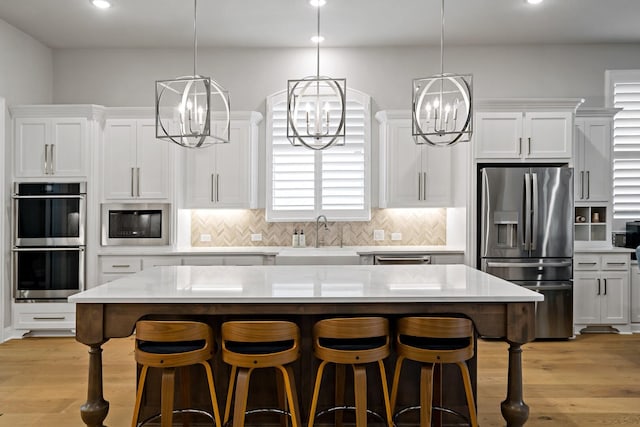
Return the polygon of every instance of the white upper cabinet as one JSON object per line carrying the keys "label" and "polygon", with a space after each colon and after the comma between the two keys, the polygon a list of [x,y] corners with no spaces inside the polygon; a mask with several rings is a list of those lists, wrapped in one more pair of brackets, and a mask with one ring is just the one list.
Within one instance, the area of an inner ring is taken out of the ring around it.
{"label": "white upper cabinet", "polygon": [[[190,149],[185,152],[185,158],[184,171],[186,180],[184,204],[186,208],[240,208],[244,209],[257,207],[258,149],[258,125],[262,118],[262,114],[255,112],[231,112],[230,143],[217,144],[201,149]],[[223,124],[214,120],[213,127],[219,127]]]}
{"label": "white upper cabinet", "polygon": [[103,167],[103,198],[109,200],[124,200],[143,199],[166,200],[171,198],[171,185],[173,174],[172,154],[174,149],[173,144],[155,137],[155,119],[108,119],[106,123],[102,157]]}
{"label": "white upper cabinet", "polygon": [[549,101],[537,100],[511,100],[507,102],[496,101],[479,102],[475,119],[474,143],[476,159],[488,161],[548,161],[553,160],[570,161],[573,153],[573,114],[580,100]]}
{"label": "white upper cabinet", "polygon": [[444,207],[452,205],[453,170],[452,151],[451,147],[434,147],[422,144],[415,144],[412,134],[411,115],[410,111],[381,111],[376,114],[376,118],[380,123],[380,186],[379,207],[384,208],[425,207]]}
{"label": "white upper cabinet", "polygon": [[591,110],[579,110],[576,117],[575,126],[575,153],[574,198],[575,202],[599,202],[608,203],[612,196],[611,171],[612,124],[613,116],[617,110],[593,109]]}
{"label": "white upper cabinet", "polygon": [[14,147],[14,174],[16,178],[35,178],[74,177],[86,179],[87,175],[90,149],[93,142],[93,128],[98,126],[95,115],[102,111],[94,106],[17,106],[10,109],[13,117],[15,142]]}

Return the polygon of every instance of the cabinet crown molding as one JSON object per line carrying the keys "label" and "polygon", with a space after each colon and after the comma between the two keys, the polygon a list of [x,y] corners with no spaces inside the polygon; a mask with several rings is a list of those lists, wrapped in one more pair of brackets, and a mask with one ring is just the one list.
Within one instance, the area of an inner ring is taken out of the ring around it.
{"label": "cabinet crown molding", "polygon": [[106,107],[92,104],[40,104],[38,105],[18,105],[10,106],[9,110],[12,118],[37,117],[50,117],[54,118],[73,117],[85,117],[89,119],[100,121],[104,119]]}
{"label": "cabinet crown molding", "polygon": [[622,108],[608,108],[594,107],[590,108],[589,107],[585,108],[578,108],[576,112],[576,117],[611,117],[615,116],[618,112],[622,110]]}
{"label": "cabinet crown molding", "polygon": [[546,112],[557,111],[568,111],[575,112],[580,105],[585,101],[581,98],[505,98],[503,99],[476,99],[473,106],[476,112],[480,111],[484,112],[499,111],[542,111]]}

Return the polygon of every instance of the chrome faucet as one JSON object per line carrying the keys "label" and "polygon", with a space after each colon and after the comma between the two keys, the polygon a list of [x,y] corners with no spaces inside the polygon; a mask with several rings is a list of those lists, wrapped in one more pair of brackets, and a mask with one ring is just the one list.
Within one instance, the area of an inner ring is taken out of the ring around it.
{"label": "chrome faucet", "polygon": [[327,219],[325,215],[321,214],[316,219],[316,238],[315,247],[318,248],[319,246],[320,239],[319,238],[319,223],[321,219],[323,220],[324,224],[324,230],[328,230],[327,221]]}

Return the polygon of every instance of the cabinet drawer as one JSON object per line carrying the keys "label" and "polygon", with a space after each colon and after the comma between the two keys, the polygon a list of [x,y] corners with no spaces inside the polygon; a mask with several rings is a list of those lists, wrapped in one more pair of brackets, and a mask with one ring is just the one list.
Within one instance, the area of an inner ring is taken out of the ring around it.
{"label": "cabinet drawer", "polygon": [[75,306],[72,304],[22,303],[24,304],[13,304],[14,329],[43,330],[52,329],[74,329],[76,317],[75,314]]}
{"label": "cabinet drawer", "polygon": [[106,258],[102,258],[100,262],[101,266],[101,273],[134,273],[140,271],[142,262],[140,257],[110,257]]}
{"label": "cabinet drawer", "polygon": [[628,270],[630,259],[628,254],[617,254],[613,255],[602,255],[601,270]]}
{"label": "cabinet drawer", "polygon": [[598,255],[575,255],[574,258],[574,270],[583,271],[587,271],[600,270],[601,262],[601,257]]}
{"label": "cabinet drawer", "polygon": [[146,257],[142,259],[142,270],[158,266],[176,266],[182,264],[182,258],[178,256],[160,256],[156,257]]}

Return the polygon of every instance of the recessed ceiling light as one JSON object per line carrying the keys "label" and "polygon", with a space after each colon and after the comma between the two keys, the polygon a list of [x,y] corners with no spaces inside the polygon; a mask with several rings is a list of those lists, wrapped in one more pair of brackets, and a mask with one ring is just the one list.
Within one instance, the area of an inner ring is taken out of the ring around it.
{"label": "recessed ceiling light", "polygon": [[316,43],[320,43],[324,41],[324,37],[322,36],[312,36],[311,39],[312,42],[318,44]]}
{"label": "recessed ceiling light", "polygon": [[111,2],[107,0],[90,0],[90,3],[96,7],[102,9],[106,9],[111,7]]}
{"label": "recessed ceiling light", "polygon": [[325,5],[326,4],[326,0],[310,0],[309,2],[312,6],[316,7],[320,7]]}
{"label": "recessed ceiling light", "polygon": [[525,1],[529,4],[533,4],[533,5],[542,3],[543,0],[527,0]]}

